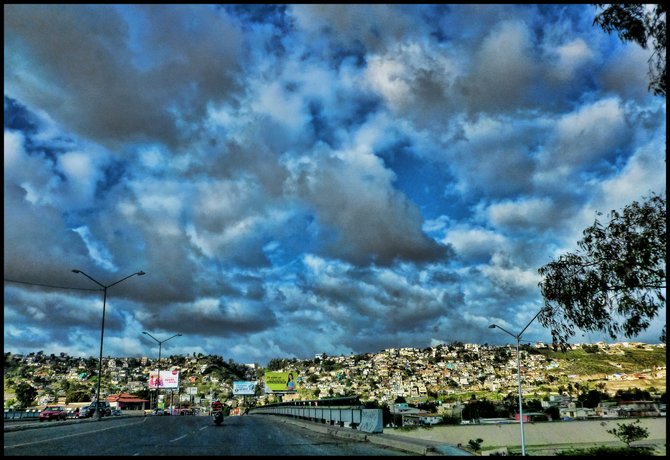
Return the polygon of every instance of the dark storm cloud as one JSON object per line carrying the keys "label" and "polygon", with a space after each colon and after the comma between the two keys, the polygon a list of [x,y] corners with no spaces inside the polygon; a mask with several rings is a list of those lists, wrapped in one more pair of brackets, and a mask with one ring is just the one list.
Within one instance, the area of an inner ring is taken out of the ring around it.
{"label": "dark storm cloud", "polygon": [[[43,107],[69,129],[82,136],[116,147],[133,140],[165,142],[172,146],[188,133],[188,123],[196,121],[205,114],[207,101],[227,99],[236,88],[235,72],[239,70],[243,47],[242,39],[236,27],[220,9],[183,6],[133,6],[125,19],[117,7],[110,5],[5,5],[5,49],[13,50],[5,56],[9,61],[5,68],[6,92],[33,107]],[[142,23],[152,23],[158,27],[142,27]],[[191,40],[182,40],[182,34],[187,34]],[[124,20],[132,16],[134,23]]]}
{"label": "dark storm cloud", "polygon": [[[139,270],[146,272],[109,289],[109,331],[105,335],[105,354],[132,356],[148,353],[144,329],[159,337],[182,333],[168,348],[174,353],[216,353],[241,362],[267,362],[270,358],[359,353],[401,346],[422,347],[450,341],[505,342],[487,329],[492,320],[513,329],[524,326],[540,305],[537,269],[574,246],[599,211],[608,212],[665,186],[665,100],[645,92],[648,51],[610,36],[593,26],[593,5],[5,5],[5,105],[4,158],[5,278],[67,287],[96,288],[95,283],[70,271],[75,267],[108,284]],[[5,349],[91,355],[97,353],[102,292],[60,290],[5,282]],[[530,339],[547,340],[546,331],[535,324],[526,332]],[[52,328],[47,317],[56,312],[71,327]]]}

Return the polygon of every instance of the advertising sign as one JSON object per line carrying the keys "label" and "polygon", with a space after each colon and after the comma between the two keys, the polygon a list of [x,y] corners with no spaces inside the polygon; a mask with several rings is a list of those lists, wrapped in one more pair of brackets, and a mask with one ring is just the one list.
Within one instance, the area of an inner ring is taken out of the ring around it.
{"label": "advertising sign", "polygon": [[297,373],[293,372],[274,372],[266,371],[264,375],[265,383],[265,393],[290,393],[295,392],[296,389]]}
{"label": "advertising sign", "polygon": [[179,370],[173,370],[171,371],[160,371],[160,375],[155,371],[150,372],[149,383],[149,389],[179,389]]}
{"label": "advertising sign", "polygon": [[254,395],[256,387],[258,382],[256,381],[233,381],[233,395]]}

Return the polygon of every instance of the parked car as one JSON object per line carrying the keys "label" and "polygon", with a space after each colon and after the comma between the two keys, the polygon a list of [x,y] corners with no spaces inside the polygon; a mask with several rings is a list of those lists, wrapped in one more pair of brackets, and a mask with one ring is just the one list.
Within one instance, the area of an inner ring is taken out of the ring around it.
{"label": "parked car", "polygon": [[95,409],[89,406],[83,406],[85,407],[81,407],[78,416],[78,418],[86,418],[91,417]]}
{"label": "parked car", "polygon": [[46,420],[48,421],[57,420],[66,420],[67,414],[63,407],[59,406],[48,406],[40,412],[39,417],[39,421],[42,422]]}
{"label": "parked car", "polygon": [[109,402],[107,401],[103,401],[99,403],[93,402],[89,406],[93,411],[94,414],[96,410],[99,407],[102,413],[102,416],[110,416],[111,414],[111,407]]}
{"label": "parked car", "polygon": [[[79,418],[88,418],[94,416],[98,405],[94,402],[88,406],[80,408]],[[111,416],[111,408],[109,402],[104,401],[99,404],[102,412],[102,416]]]}
{"label": "parked car", "polygon": [[161,416],[165,414],[164,413],[163,409],[154,409],[151,413],[151,415],[157,415]]}
{"label": "parked car", "polygon": [[111,415],[114,416],[119,416],[123,415],[121,410],[117,408],[111,410]]}

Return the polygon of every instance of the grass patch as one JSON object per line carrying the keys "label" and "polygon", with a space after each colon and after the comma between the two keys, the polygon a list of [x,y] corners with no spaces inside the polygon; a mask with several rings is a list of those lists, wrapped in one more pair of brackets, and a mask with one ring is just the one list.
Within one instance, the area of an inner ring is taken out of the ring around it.
{"label": "grass patch", "polygon": [[638,372],[654,366],[666,366],[666,354],[664,349],[656,348],[649,350],[632,348],[624,350],[623,354],[609,354],[602,351],[595,353],[589,353],[583,349],[576,349],[563,352],[550,349],[540,349],[535,352],[559,362],[561,371],[571,374],[581,375],[623,373]]}
{"label": "grass patch", "polygon": [[599,447],[595,447],[583,449],[570,449],[562,451],[556,453],[556,456],[611,456],[615,457],[624,456],[650,456],[654,455],[654,449],[651,447],[607,447],[601,446]]}

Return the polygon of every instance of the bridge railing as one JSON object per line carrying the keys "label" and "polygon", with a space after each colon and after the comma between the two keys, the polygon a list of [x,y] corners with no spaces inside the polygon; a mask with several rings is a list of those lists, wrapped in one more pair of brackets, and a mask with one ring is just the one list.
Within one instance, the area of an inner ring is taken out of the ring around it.
{"label": "bridge railing", "polygon": [[7,408],[4,412],[4,420],[37,420],[39,417],[40,410],[7,410]]}
{"label": "bridge railing", "polygon": [[354,406],[333,406],[329,405],[321,406],[316,405],[276,404],[274,405],[260,406],[250,409],[249,413],[292,417],[335,426],[346,427],[369,433],[378,433],[383,432],[383,414],[381,409],[367,409],[360,405]]}

